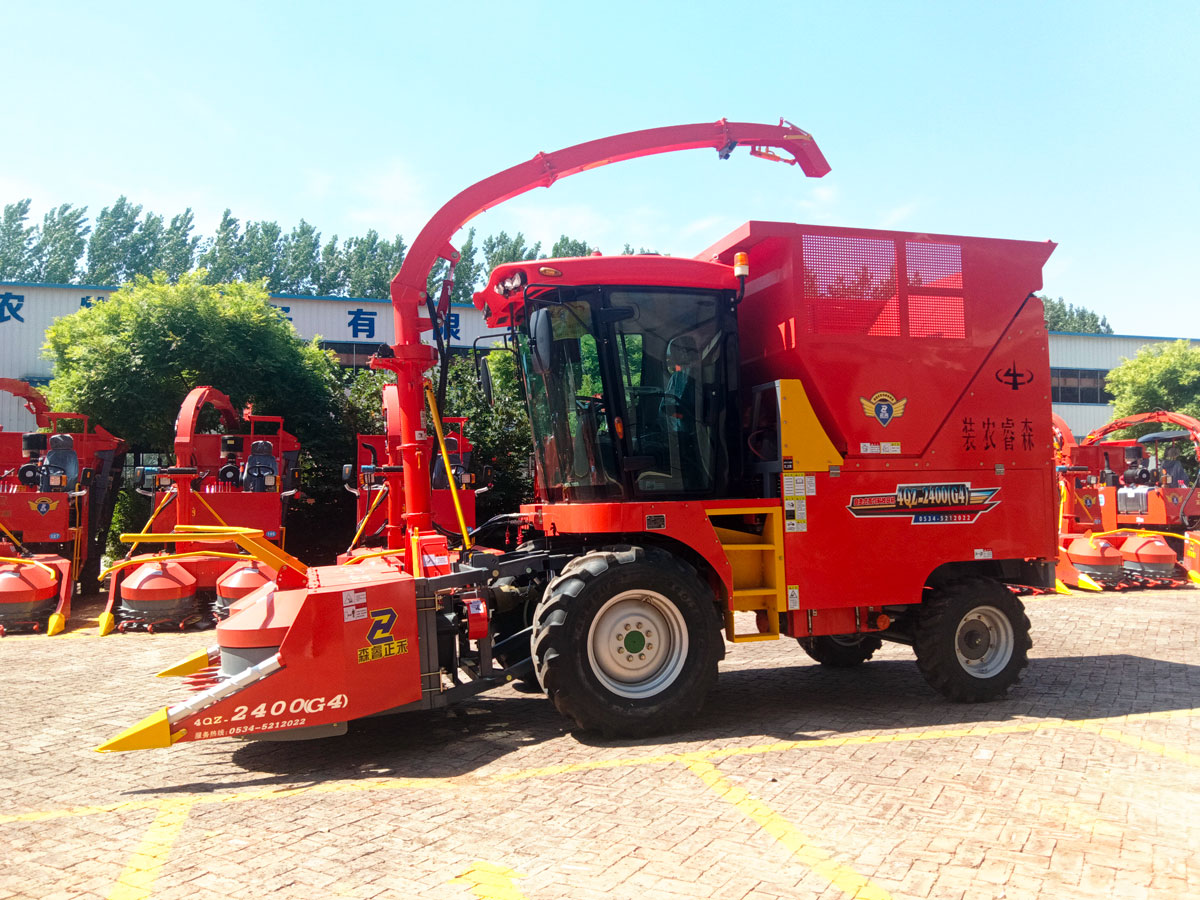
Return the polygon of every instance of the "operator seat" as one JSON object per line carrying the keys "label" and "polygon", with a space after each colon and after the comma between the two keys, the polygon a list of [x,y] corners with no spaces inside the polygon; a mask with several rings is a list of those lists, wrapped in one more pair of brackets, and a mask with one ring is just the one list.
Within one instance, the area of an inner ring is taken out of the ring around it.
{"label": "operator seat", "polygon": [[[272,452],[272,447],[269,441],[254,441],[251,446],[251,451],[245,462],[242,472],[242,487],[245,492],[263,492],[274,491],[278,473],[278,467]],[[273,476],[269,485],[267,482],[267,476]]]}
{"label": "operator seat", "polygon": [[666,354],[670,372],[664,393],[663,404],[666,408],[666,430],[672,458],[672,467],[682,479],[683,490],[695,490],[708,480],[699,442],[706,431],[703,427],[703,390],[697,382],[700,377],[700,355],[693,335],[680,335],[668,344]]}
{"label": "operator seat", "polygon": [[697,405],[698,399],[693,373],[700,358],[694,337],[683,334],[669,342],[666,353],[666,362],[669,374],[659,412],[665,420],[665,432],[694,433],[699,411]]}
{"label": "operator seat", "polygon": [[[434,490],[449,490],[450,486],[446,468],[440,452],[435,451],[431,476],[431,485]],[[461,464],[458,455],[458,443],[457,438],[450,436],[445,436],[445,443],[447,454],[450,460],[452,470],[460,470],[464,468]]]}
{"label": "operator seat", "polygon": [[[46,492],[65,492],[75,490],[79,480],[79,463],[72,436],[68,434],[51,434],[48,441],[48,450],[40,467],[40,479],[39,490]],[[52,485],[51,480],[52,475],[65,475],[64,484]]]}

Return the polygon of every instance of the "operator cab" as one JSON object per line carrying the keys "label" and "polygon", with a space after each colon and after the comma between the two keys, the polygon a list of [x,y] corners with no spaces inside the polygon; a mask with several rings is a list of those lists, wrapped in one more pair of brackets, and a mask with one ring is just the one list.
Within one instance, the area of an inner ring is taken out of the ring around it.
{"label": "operator cab", "polygon": [[723,495],[732,477],[730,460],[738,455],[736,281],[729,267],[701,261],[653,256],[592,257],[505,264],[496,269],[484,291],[476,295],[491,326],[508,326],[513,333],[533,431],[538,480],[546,499],[551,502],[695,498]]}

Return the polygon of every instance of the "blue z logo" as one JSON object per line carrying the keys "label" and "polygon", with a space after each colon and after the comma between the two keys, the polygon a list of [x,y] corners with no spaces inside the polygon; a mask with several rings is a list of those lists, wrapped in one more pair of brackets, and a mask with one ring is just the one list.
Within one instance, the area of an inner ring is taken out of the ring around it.
{"label": "blue z logo", "polygon": [[393,642],[392,630],[397,618],[397,614],[393,608],[378,609],[370,612],[372,624],[367,636],[370,645],[383,645]]}

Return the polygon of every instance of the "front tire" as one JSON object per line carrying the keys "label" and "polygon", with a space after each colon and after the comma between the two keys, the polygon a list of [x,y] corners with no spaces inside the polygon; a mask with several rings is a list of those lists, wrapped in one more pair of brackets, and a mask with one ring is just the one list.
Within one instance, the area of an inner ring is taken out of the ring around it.
{"label": "front tire", "polygon": [[1032,645],[1029,634],[1030,624],[1021,602],[1003,584],[984,578],[969,578],[947,584],[933,590],[923,603],[917,623],[914,644],[918,667],[929,684],[950,700],[958,702],[982,702],[1002,698],[1019,679],[1028,662],[1028,652]]}
{"label": "front tire", "polygon": [[641,737],[670,730],[698,712],[715,681],[723,648],[713,593],[692,568],[670,554],[653,548],[632,547],[588,553],[574,560],[548,586],[535,614],[533,650],[538,680],[558,710],[586,730],[597,730],[608,736]]}

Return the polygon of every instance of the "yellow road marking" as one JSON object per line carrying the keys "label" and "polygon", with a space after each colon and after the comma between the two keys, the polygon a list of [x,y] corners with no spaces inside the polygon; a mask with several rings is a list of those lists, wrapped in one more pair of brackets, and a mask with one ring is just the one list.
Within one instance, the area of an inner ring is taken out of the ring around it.
{"label": "yellow road marking", "polygon": [[469,887],[472,893],[481,900],[527,900],[524,894],[519,891],[513,883],[514,879],[526,877],[511,869],[484,861],[475,861],[468,870],[448,882],[449,885]]}
{"label": "yellow road marking", "polygon": [[[1196,764],[1196,755],[1123,734],[1113,726],[1160,719],[1187,719],[1200,714],[1200,708],[1183,710],[1169,710],[1087,720],[1039,720],[996,726],[975,726],[884,734],[783,741],[749,746],[610,759],[532,768],[503,774],[446,778],[384,778],[222,794],[209,793],[193,795],[191,802],[198,804],[217,804],[279,799],[304,794],[413,789],[476,789],[484,785],[604,769],[710,760],[810,749],[888,743],[899,743],[965,737],[982,737],[1018,733],[1038,733],[1067,728],[1082,728],[1176,760]],[[46,820],[156,807],[159,801],[130,801],[124,803],[0,815],[0,823]]]}
{"label": "yellow road marking", "polygon": [[55,810],[44,810],[13,814],[0,815],[0,824],[15,822],[36,822],[59,818],[83,817],[92,815],[122,811],[133,811],[156,808],[161,804],[156,800],[147,800],[104,805],[77,807]]}
{"label": "yellow road marking", "polygon": [[1200,767],[1200,755],[1134,735],[1094,722],[1085,721],[1069,722],[1067,726],[1094,733],[1108,739],[1131,746],[1140,751],[1151,753],[1195,767]]}
{"label": "yellow road marking", "polygon": [[832,855],[815,845],[788,821],[744,790],[724,778],[716,767],[703,758],[693,758],[685,763],[712,791],[757,823],[801,863],[814,871],[848,896],[857,900],[892,900],[888,892],[848,866],[838,862]]}
{"label": "yellow road marking", "polygon": [[167,858],[187,819],[194,802],[190,799],[167,799],[158,804],[159,812],[108,895],[108,900],[145,900],[150,897],[155,882]]}

